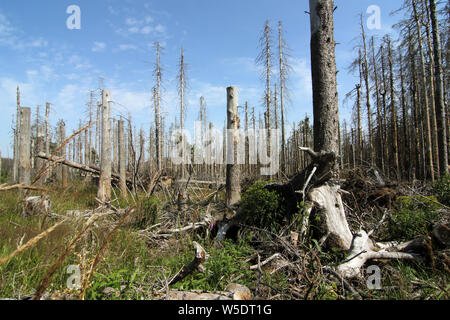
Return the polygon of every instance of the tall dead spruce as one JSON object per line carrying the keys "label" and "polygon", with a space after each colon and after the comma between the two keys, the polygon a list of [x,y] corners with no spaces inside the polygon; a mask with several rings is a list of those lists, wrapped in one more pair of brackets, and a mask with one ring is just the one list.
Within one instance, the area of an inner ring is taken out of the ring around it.
{"label": "tall dead spruce", "polygon": [[240,201],[240,171],[238,163],[239,128],[238,101],[238,89],[235,87],[229,87],[227,90],[227,117],[228,121],[227,148],[227,159],[226,182],[226,202],[227,206],[232,206],[236,204]]}
{"label": "tall dead spruce", "polygon": [[101,147],[102,151],[101,160],[101,172],[99,181],[98,196],[99,200],[103,202],[108,202],[111,198],[111,143],[110,128],[111,124],[110,119],[110,93],[106,90],[102,90],[102,126],[101,124],[102,132]]}
{"label": "tall dead spruce", "polygon": [[311,164],[303,171],[297,175],[285,185],[270,185],[266,187],[283,195],[291,205],[296,206],[298,202],[304,200],[307,205],[304,215],[302,233],[305,234],[313,220],[310,216],[321,215],[320,223],[317,227],[321,236],[319,243],[325,247],[342,249],[349,251],[349,258],[336,269],[345,278],[351,278],[359,276],[364,265],[369,259],[418,259],[416,254],[408,252],[412,242],[406,243],[386,244],[373,242],[369,237],[375,230],[368,232],[360,230],[352,234],[348,224],[340,192],[341,192],[338,177],[339,129],[338,96],[337,90],[334,30],[334,0],[310,0],[311,32],[311,59],[313,86],[314,126],[314,151],[309,148],[299,148],[304,152],[308,153],[313,159]]}

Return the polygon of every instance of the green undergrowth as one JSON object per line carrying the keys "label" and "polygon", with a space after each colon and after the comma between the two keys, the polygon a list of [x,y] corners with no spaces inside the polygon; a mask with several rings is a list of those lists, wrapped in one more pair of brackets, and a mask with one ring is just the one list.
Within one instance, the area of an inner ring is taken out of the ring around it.
{"label": "green undergrowth", "polygon": [[[86,300],[145,300],[159,298],[165,291],[165,284],[184,266],[190,263],[194,257],[192,241],[197,241],[210,256],[204,264],[204,272],[195,271],[169,289],[212,291],[223,291],[231,282],[248,286],[254,293],[257,286],[262,297],[271,297],[280,292],[279,299],[286,298],[290,288],[302,289],[306,292],[308,288],[302,280],[304,275],[294,275],[284,269],[271,275],[271,268],[264,269],[260,276],[256,270],[250,270],[250,266],[257,264],[257,255],[264,259],[273,254],[264,244],[275,240],[255,238],[256,231],[240,232],[237,240],[229,240],[219,243],[206,236],[205,230],[176,235],[168,240],[148,242],[146,238],[138,236],[137,231],[160,222],[161,215],[168,205],[156,197],[144,198],[138,207],[131,223],[122,227],[114,234],[96,268],[86,293]],[[434,265],[407,261],[378,261],[382,278],[382,290],[368,290],[364,279],[352,281],[352,285],[367,299],[449,299],[449,274],[438,263]],[[62,225],[45,238],[0,267],[0,298],[18,298],[22,296],[32,294],[82,226],[82,222]],[[0,194],[0,259],[7,256],[29,240],[59,221],[41,216],[27,217],[22,214],[19,191],[8,191]],[[409,240],[420,235],[426,235],[431,224],[439,219],[442,206],[437,203],[441,198],[435,193],[437,197],[401,197],[397,200],[395,212],[378,233],[395,240],[404,239]],[[289,223],[294,231],[298,226],[284,216],[284,204],[278,195],[265,189],[266,182],[258,182],[243,193],[241,204],[246,213],[246,224],[251,225],[277,233]],[[100,221],[78,242],[73,251],[57,269],[47,290],[51,293],[67,292],[67,282],[69,278],[68,267],[72,265],[79,266],[84,277],[112,228]],[[59,190],[57,184],[45,187],[56,191],[48,193],[53,205],[53,212],[62,215],[68,210],[95,209],[96,186],[80,182],[71,183],[66,190]],[[352,298],[338,283],[322,276],[309,294],[309,298],[329,300]],[[346,253],[339,250],[324,250],[312,239],[307,245],[318,254],[321,265],[336,266],[345,259]],[[131,200],[119,198],[114,205],[125,208]],[[300,254],[310,254],[308,250],[299,248]],[[315,263],[307,271],[313,273],[313,269],[320,266]],[[68,291],[74,294],[80,291]]]}
{"label": "green undergrowth", "polygon": [[240,202],[240,207],[242,211],[244,223],[253,226],[268,230],[274,232],[278,231],[288,224],[286,213],[287,212],[285,204],[282,198],[276,192],[267,190],[265,187],[269,182],[259,181],[250,187],[242,194],[242,198]]}
{"label": "green undergrowth", "polygon": [[411,197],[398,197],[395,205],[395,209],[391,215],[390,220],[386,225],[387,236],[392,240],[410,240],[420,236],[427,236],[432,225],[440,220],[443,214],[439,209],[443,209],[435,196],[430,196],[426,197],[420,196],[413,196]]}

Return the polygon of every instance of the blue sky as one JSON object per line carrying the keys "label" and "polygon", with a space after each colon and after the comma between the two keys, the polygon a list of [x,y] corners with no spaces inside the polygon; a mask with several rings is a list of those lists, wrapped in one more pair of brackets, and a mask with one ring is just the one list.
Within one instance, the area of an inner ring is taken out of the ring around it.
{"label": "blue sky", "polygon": [[[126,115],[131,112],[137,128],[143,127],[147,133],[154,118],[151,106],[151,89],[154,85],[152,72],[155,55],[152,43],[159,40],[165,47],[162,59],[164,87],[163,108],[167,123],[172,122],[177,114],[178,103],[176,89],[176,78],[180,49],[184,47],[189,79],[187,127],[192,128],[198,113],[200,96],[205,96],[210,120],[221,128],[226,115],[226,87],[232,85],[239,86],[241,105],[246,101],[259,112],[263,110],[261,99],[264,90],[255,61],[258,51],[258,39],[267,18],[275,31],[279,20],[283,22],[287,43],[292,50],[291,103],[287,108],[288,122],[300,121],[306,113],[312,114],[312,97],[309,42],[310,36],[308,9],[309,0],[227,0],[184,0],[147,1],[139,0],[38,0],[1,0],[0,7],[0,106],[2,113],[0,120],[0,148],[4,157],[11,156],[11,125],[16,103],[16,85],[20,86],[22,94],[22,105],[34,109],[40,104],[42,112],[46,101],[52,102],[51,122],[54,126],[59,119],[64,119],[70,131],[78,125],[79,120],[85,121],[89,90],[99,88],[99,77],[104,78],[104,88],[111,90],[113,116]],[[344,118],[349,116],[350,107],[342,104],[345,95],[358,80],[346,70],[357,53],[354,49],[359,32],[359,14],[363,12],[365,21],[369,16],[366,11],[371,4],[381,7],[382,30],[367,30],[368,36],[379,36],[392,30],[391,25],[399,18],[388,15],[400,6],[402,1],[336,0],[335,33],[338,44],[336,51],[339,72],[338,77],[341,113]],[[68,30],[66,8],[71,5],[78,5],[81,9],[81,30]]]}

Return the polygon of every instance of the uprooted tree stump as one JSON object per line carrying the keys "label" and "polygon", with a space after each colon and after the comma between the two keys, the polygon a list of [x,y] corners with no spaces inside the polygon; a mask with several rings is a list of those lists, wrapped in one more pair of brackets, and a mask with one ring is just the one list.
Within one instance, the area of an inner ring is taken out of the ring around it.
{"label": "uprooted tree stump", "polygon": [[[301,150],[309,154],[312,158],[312,163],[303,171],[295,176],[287,183],[282,185],[276,184],[270,184],[266,186],[267,189],[276,192],[285,199],[288,209],[296,212],[301,201],[304,205],[301,235],[304,239],[309,229],[314,223],[314,236],[319,238],[319,244],[325,247],[342,249],[349,253],[348,258],[338,266],[337,271],[342,277],[348,279],[360,276],[362,267],[370,260],[379,259],[399,259],[420,260],[427,259],[427,249],[429,245],[425,239],[417,239],[407,242],[378,243],[369,238],[384,221],[385,216],[375,228],[369,232],[359,230],[353,233],[349,227],[341,194],[346,192],[340,188],[340,182],[337,178],[337,173],[334,168],[337,158],[335,154],[323,152],[318,153],[308,148],[301,148]],[[441,226],[439,231],[448,230]],[[223,234],[218,235],[223,239]],[[318,215],[321,219],[315,219]],[[440,239],[446,237],[441,235]]]}

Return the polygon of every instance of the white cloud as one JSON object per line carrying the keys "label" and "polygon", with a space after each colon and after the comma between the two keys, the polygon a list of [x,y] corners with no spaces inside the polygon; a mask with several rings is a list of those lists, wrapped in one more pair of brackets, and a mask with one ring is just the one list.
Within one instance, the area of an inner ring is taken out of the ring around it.
{"label": "white cloud", "polygon": [[160,24],[158,24],[154,29],[156,32],[160,33],[164,33],[166,31],[166,27]]}
{"label": "white cloud", "polygon": [[138,48],[134,45],[128,44],[123,44],[119,45],[119,50],[122,51],[135,50]]}
{"label": "white cloud", "polygon": [[27,48],[42,48],[48,46],[48,41],[41,37],[35,38],[25,37],[22,31],[12,26],[11,22],[10,22],[6,16],[0,13],[0,44],[14,50],[23,50]]}
{"label": "white cloud", "polygon": [[108,10],[111,15],[117,15],[119,14],[119,10],[117,10],[111,6],[108,6]]}
{"label": "white cloud", "polygon": [[106,46],[107,45],[103,42],[94,42],[94,46],[92,48],[92,52],[103,52],[105,50]]}
{"label": "white cloud", "polygon": [[133,18],[128,18],[125,20],[125,24],[128,25],[135,25],[139,23],[139,21],[137,19]]}
{"label": "white cloud", "polygon": [[150,34],[154,29],[154,28],[150,26],[146,26],[142,28],[141,33],[144,34]]}

